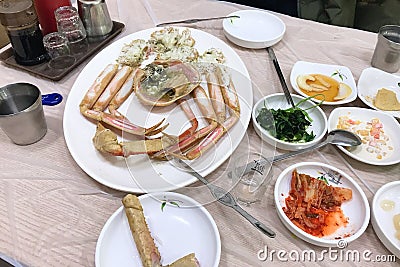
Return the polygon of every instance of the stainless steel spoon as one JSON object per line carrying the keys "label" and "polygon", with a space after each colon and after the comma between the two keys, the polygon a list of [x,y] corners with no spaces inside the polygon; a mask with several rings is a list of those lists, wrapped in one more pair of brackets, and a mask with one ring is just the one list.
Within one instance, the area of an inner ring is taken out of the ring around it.
{"label": "stainless steel spoon", "polygon": [[[253,168],[254,168],[256,164],[264,165],[269,162],[271,163],[282,160],[313,150],[324,146],[328,144],[331,144],[343,146],[357,146],[361,144],[361,140],[359,136],[349,131],[339,129],[335,129],[328,133],[327,138],[322,142],[316,144],[307,148],[302,149],[295,151],[283,154],[268,158],[265,161],[264,159],[259,162],[250,162],[246,165],[241,168],[244,168],[243,173],[244,175]],[[231,172],[227,174],[229,177],[233,176]]]}

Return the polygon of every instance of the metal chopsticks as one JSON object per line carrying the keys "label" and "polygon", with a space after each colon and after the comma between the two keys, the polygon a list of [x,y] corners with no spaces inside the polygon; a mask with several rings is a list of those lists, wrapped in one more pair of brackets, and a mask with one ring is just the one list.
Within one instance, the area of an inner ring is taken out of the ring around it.
{"label": "metal chopsticks", "polygon": [[155,25],[157,26],[155,27],[160,27],[175,24],[182,24],[182,23],[186,24],[190,24],[203,21],[217,20],[229,18],[240,18],[240,17],[236,15],[231,15],[233,16],[214,17],[208,18],[203,18],[191,19],[176,21],[167,22]]}
{"label": "metal chopsticks", "polygon": [[286,98],[288,102],[288,103],[292,105],[292,107],[295,107],[295,105],[291,96],[290,92],[288,88],[284,77],[273,49],[271,48],[273,47],[268,47],[266,48],[270,57],[273,62],[274,66],[276,70],[281,84]]}

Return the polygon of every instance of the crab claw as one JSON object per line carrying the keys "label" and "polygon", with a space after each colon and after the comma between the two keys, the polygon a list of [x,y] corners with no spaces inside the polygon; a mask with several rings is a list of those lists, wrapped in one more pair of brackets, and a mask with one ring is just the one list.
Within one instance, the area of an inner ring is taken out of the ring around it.
{"label": "crab claw", "polygon": [[117,135],[110,130],[106,128],[100,123],[98,123],[96,128],[96,132],[95,135],[92,140],[95,147],[95,148],[101,152],[109,153],[116,156],[123,156],[123,151],[122,146],[118,143],[117,136]]}

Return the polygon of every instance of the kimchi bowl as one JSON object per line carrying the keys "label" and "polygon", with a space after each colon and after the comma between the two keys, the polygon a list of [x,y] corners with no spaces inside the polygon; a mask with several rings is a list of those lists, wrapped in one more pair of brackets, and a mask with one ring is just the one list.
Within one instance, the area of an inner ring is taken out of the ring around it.
{"label": "kimchi bowl", "polygon": [[302,162],[291,166],[285,169],[278,177],[275,185],[274,194],[275,204],[279,218],[286,227],[295,235],[305,241],[318,246],[344,248],[351,242],[355,240],[363,234],[368,225],[370,217],[370,207],[365,194],[359,185],[348,175],[342,171],[334,167],[324,163],[314,162]]}

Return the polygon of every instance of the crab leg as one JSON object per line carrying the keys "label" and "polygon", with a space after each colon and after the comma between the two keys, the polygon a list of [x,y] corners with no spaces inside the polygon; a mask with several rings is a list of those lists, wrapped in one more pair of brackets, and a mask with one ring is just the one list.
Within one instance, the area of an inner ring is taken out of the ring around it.
{"label": "crab leg", "polygon": [[160,252],[155,244],[150,232],[144,216],[143,209],[139,199],[135,195],[129,194],[122,199],[122,201],[131,231],[134,240],[140,256],[143,266],[144,267],[161,267],[160,263],[161,259]]}
{"label": "crab leg", "polygon": [[207,83],[209,94],[215,113],[216,113],[218,122],[222,122],[225,120],[226,116],[226,108],[221,90],[218,79],[214,72],[209,72],[206,76]]}
{"label": "crab leg", "polygon": [[214,111],[210,100],[204,90],[201,86],[197,86],[192,93],[198,107],[203,115],[210,123],[209,125],[198,130],[193,134],[182,140],[178,143],[169,147],[163,151],[156,153],[153,157],[157,158],[159,157],[163,157],[165,153],[172,154],[178,157],[180,152],[185,150],[197,142],[202,138],[208,134],[217,127],[216,116]]}
{"label": "crab leg", "polygon": [[170,139],[162,138],[153,139],[139,140],[127,142],[118,142],[117,135],[109,129],[105,128],[101,123],[98,123],[95,135],[92,140],[95,148],[101,152],[111,154],[115,156],[120,156],[127,157],[131,155],[146,154],[156,153],[157,152],[172,144],[172,142]]}
{"label": "crab leg", "polygon": [[155,125],[147,129],[136,125],[130,122],[122,116],[117,115],[120,113],[109,114],[103,111],[108,104],[121,87],[127,78],[127,77],[132,71],[132,67],[124,67],[117,73],[118,64],[109,64],[100,74],[90,88],[83,99],[80,104],[80,112],[87,117],[107,124],[123,131],[136,135],[154,135],[163,131],[167,126],[159,128],[162,124],[164,120],[161,121]]}
{"label": "crab leg", "polygon": [[238,121],[240,114],[240,107],[236,91],[234,86],[232,82],[230,82],[230,87],[225,87],[227,86],[222,87],[222,91],[226,105],[230,108],[230,117],[225,121],[217,127],[202,140],[197,146],[193,148],[188,152],[186,154],[186,159],[192,160],[200,156],[204,152],[217,143],[220,138]]}
{"label": "crab leg", "polygon": [[93,107],[93,110],[100,111],[104,111],[117,92],[119,91],[132,71],[133,70],[131,67],[127,66],[123,66],[115,75],[111,81],[107,86],[101,95],[96,102]]}
{"label": "crab leg", "polygon": [[91,109],[97,100],[103,92],[111,80],[114,76],[118,69],[118,65],[116,64],[110,64],[105,67],[105,68],[99,75],[91,86],[82,100],[80,104],[80,112],[84,115],[85,111]]}
{"label": "crab leg", "polygon": [[115,95],[109,104],[108,107],[109,112],[113,115],[120,117],[125,117],[121,114],[117,110],[126,100],[132,93],[134,91],[134,87],[137,82],[137,76],[136,74],[138,70],[137,68],[132,71],[123,84],[120,89]]}
{"label": "crab leg", "polygon": [[180,141],[185,139],[193,134],[197,129],[198,125],[198,121],[189,105],[186,100],[182,99],[179,99],[177,102],[180,107],[184,112],[189,119],[192,126],[186,130],[181,134],[178,137]]}

